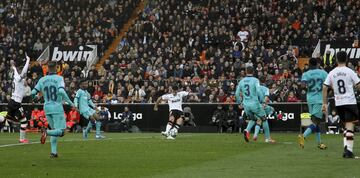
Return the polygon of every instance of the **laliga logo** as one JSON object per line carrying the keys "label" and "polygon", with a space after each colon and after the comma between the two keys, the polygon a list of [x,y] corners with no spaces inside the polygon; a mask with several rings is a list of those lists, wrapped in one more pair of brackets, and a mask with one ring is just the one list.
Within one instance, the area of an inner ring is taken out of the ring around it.
{"label": "laliga logo", "polygon": [[[133,121],[138,120],[142,120],[143,116],[142,113],[133,113]],[[123,118],[122,117],[122,113],[119,113],[113,112],[113,119],[116,120]]]}
{"label": "laliga logo", "polygon": [[[290,120],[294,120],[294,115],[296,114],[292,113],[282,113],[282,119],[280,120],[285,121]],[[272,120],[275,119],[274,116],[268,116],[268,118]]]}

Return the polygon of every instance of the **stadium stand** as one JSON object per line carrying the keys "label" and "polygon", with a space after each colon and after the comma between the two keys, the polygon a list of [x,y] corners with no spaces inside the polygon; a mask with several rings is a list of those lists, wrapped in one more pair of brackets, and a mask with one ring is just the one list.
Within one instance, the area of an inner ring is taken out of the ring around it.
{"label": "stadium stand", "polygon": [[[80,77],[87,76],[90,82],[89,90],[97,102],[110,103],[142,103],[153,102],[159,96],[165,93],[169,85],[176,83],[185,90],[200,93],[197,97],[188,98],[188,102],[234,102],[234,89],[238,80],[245,75],[244,68],[252,64],[256,69],[256,77],[265,78],[265,83],[269,86],[272,100],[278,102],[294,102],[306,100],[306,91],[300,87],[301,74],[308,68],[300,69],[297,63],[299,57],[310,57],[319,39],[345,39],[354,40],[359,35],[360,29],[357,25],[360,21],[357,11],[360,7],[360,2],[355,0],[343,1],[288,1],[265,0],[243,1],[232,0],[194,1],[181,1],[171,0],[167,1],[149,0],[133,26],[129,30],[121,40],[116,51],[97,69],[94,65],[88,73],[84,72],[81,66],[63,64],[65,81],[69,93],[72,97],[77,88],[76,80]],[[0,14],[4,22],[0,27],[1,45],[0,54],[1,88],[0,102],[7,102],[10,92],[9,73],[5,72],[9,59],[19,60],[24,50],[32,52],[32,56],[36,56],[50,41],[65,45],[81,43],[94,43],[100,46],[100,56],[109,45],[138,2],[134,0],[120,1],[90,1],[84,4],[74,4],[74,0],[60,5],[55,3],[40,0],[37,5],[14,3],[0,3]],[[31,87],[42,74],[41,66],[35,64],[31,69],[28,82]],[[47,12],[54,9],[59,15],[50,21]],[[77,24],[73,14],[77,14],[85,23]],[[18,31],[29,31],[26,33],[19,36]],[[352,66],[359,72],[360,66]],[[34,9],[31,14],[25,10]],[[74,19],[68,21],[63,19]],[[19,51],[13,49],[24,49]]]}

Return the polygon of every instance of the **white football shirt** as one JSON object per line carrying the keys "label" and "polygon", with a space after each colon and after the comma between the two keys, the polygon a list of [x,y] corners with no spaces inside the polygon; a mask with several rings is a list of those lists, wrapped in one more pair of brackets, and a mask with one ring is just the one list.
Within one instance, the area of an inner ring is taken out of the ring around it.
{"label": "white football shirt", "polygon": [[325,81],[324,84],[333,88],[335,99],[335,104],[336,106],[349,105],[357,104],[355,94],[353,89],[355,85],[359,83],[360,81],[359,77],[357,75],[354,71],[349,68],[344,66],[345,67],[337,67],[330,72]]}
{"label": "white football shirt", "polygon": [[183,111],[182,106],[182,98],[186,96],[188,96],[189,92],[183,91],[179,92],[178,91],[176,95],[170,94],[166,94],[162,96],[163,101],[164,100],[168,100],[167,101],[169,105],[169,109],[170,111],[172,110],[176,110]]}
{"label": "white football shirt", "polygon": [[21,103],[23,98],[25,94],[25,89],[24,82],[25,84],[25,79],[29,65],[30,59],[28,59],[21,73],[22,74],[19,74],[16,68],[17,67],[13,67],[14,73],[14,77],[12,85],[13,92],[12,93],[11,99],[18,103]]}
{"label": "white football shirt", "polygon": [[11,98],[12,99],[16,102],[19,103],[21,103],[23,98],[25,94],[25,90],[24,81],[26,79],[22,79],[21,77],[16,70],[15,68],[14,71],[15,69],[13,82],[12,84],[13,90]]}

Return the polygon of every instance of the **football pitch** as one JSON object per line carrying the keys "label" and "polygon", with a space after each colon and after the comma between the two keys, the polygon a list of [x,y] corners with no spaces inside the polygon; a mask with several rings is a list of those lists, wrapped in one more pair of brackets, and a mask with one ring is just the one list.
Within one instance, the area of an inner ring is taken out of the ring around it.
{"label": "football pitch", "polygon": [[[81,134],[67,134],[59,141],[59,158],[49,159],[50,145],[48,141],[44,146],[38,143],[40,134],[27,134],[33,143],[25,145],[17,144],[18,134],[0,133],[0,178],[15,177],[62,177],[66,178],[77,177],[94,177],[98,178],[117,177],[184,177],[188,178],[193,177],[217,178],[228,177],[302,177],[347,177],[351,178],[360,177],[360,160],[346,160],[342,158],[342,135],[323,135],[323,141],[328,147],[327,151],[317,149],[314,139],[314,135],[310,136],[305,145],[305,149],[300,149],[297,144],[297,133],[275,133],[271,136],[277,140],[277,144],[267,144],[263,142],[263,135],[255,142],[245,143],[241,134],[180,134],[176,140],[166,140],[157,133],[128,134],[122,133],[104,133],[108,137],[103,140],[94,140],[94,135],[90,134],[89,139],[84,141]],[[355,153],[359,153],[360,138],[357,134],[354,147]]]}

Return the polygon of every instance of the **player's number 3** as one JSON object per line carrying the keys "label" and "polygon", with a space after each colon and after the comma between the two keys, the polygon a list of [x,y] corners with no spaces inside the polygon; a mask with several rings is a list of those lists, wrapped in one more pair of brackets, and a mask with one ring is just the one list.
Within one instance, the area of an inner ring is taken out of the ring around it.
{"label": "player's number 3", "polygon": [[246,85],[244,85],[246,91],[244,92],[245,96],[250,96],[250,87],[247,83]]}

